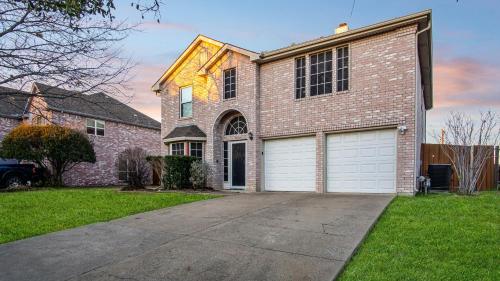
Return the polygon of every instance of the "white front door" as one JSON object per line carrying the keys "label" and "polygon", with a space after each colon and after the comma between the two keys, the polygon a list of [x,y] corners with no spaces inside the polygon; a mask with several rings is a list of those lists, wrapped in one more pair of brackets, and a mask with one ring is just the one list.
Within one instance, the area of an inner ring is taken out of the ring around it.
{"label": "white front door", "polygon": [[385,130],[377,130],[358,132],[332,134],[327,136],[327,165],[326,169],[327,187],[327,192],[381,193],[396,193],[396,165],[397,161],[396,148],[396,130],[392,129]]}
{"label": "white front door", "polygon": [[264,182],[266,191],[315,191],[316,159],[316,146],[315,137],[310,136],[306,137],[299,137],[270,140],[264,141]]}

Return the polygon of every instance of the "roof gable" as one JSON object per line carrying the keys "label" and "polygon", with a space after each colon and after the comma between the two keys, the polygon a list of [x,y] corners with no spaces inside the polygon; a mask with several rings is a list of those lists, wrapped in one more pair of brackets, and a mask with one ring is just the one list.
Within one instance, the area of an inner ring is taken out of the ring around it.
{"label": "roof gable", "polygon": [[159,91],[160,85],[166,81],[186,60],[192,53],[194,51],[204,42],[212,45],[219,49],[223,47],[224,43],[210,38],[203,35],[198,35],[191,43],[174,62],[162,75],[155,83],[152,87],[152,91]]}

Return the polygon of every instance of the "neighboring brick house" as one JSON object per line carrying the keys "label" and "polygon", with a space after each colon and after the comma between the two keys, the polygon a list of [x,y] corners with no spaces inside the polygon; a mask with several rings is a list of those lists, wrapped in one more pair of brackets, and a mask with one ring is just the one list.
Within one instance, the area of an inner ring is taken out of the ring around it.
{"label": "neighboring brick house", "polygon": [[23,113],[27,104],[28,98],[28,93],[9,88],[0,86],[0,143],[5,135],[9,133],[12,129],[18,126],[22,122],[23,118]]}
{"label": "neighboring brick house", "polygon": [[416,190],[420,167],[420,147],[425,137],[426,110],[432,109],[432,51],[431,10],[348,31],[346,25],[340,25],[335,34],[269,52],[257,53],[199,35],[151,88],[162,97],[162,154],[195,155],[202,158],[212,166],[214,174],[211,184],[214,188],[243,189],[250,191],[306,191],[329,192],[396,193],[413,194]]}
{"label": "neighboring brick house", "polygon": [[97,160],[95,164],[87,163],[79,164],[64,174],[64,185],[75,186],[106,185],[116,185],[123,184],[127,174],[126,163],[119,166],[117,162],[119,154],[129,147],[140,147],[146,150],[150,155],[160,155],[160,123],[123,103],[103,93],[98,93],[87,95],[41,84],[35,82],[32,87],[32,97],[29,99],[26,112],[29,112],[29,118],[25,121],[35,124],[46,124],[50,123],[73,128],[85,132],[90,138],[94,146]]}

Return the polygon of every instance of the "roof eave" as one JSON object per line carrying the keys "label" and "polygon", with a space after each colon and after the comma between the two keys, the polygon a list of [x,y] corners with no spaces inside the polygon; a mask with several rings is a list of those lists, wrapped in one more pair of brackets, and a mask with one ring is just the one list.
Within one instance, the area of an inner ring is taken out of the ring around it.
{"label": "roof eave", "polygon": [[201,67],[200,68],[197,73],[199,75],[205,75],[207,74],[207,70],[211,68],[219,59],[229,51],[232,51],[249,57],[251,61],[252,61],[259,58],[259,54],[239,47],[229,44],[224,44],[224,46],[214,55]]}
{"label": "roof eave", "polygon": [[386,21],[368,26],[329,36],[301,44],[261,54],[259,58],[253,61],[260,63],[265,63],[296,55],[301,53],[308,52],[340,44],[361,38],[370,36],[396,29],[405,26],[426,21],[429,17],[431,13],[430,9],[422,12]]}
{"label": "roof eave", "polygon": [[113,122],[123,124],[139,127],[144,128],[156,130],[161,130],[161,125],[157,127],[155,126],[150,126],[136,123],[128,122],[112,118],[96,115],[79,112],[70,110],[65,110],[58,108],[50,106],[47,106],[47,109],[50,110],[62,113],[65,113],[79,116],[93,118],[100,119],[100,120]]}

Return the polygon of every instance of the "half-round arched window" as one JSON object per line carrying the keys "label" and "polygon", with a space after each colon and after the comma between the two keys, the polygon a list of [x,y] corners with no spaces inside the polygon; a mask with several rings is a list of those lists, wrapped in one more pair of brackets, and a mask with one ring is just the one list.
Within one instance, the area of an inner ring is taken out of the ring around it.
{"label": "half-round arched window", "polygon": [[238,116],[231,119],[231,120],[226,128],[225,135],[232,135],[243,134],[247,133],[247,124],[245,118],[242,116]]}

